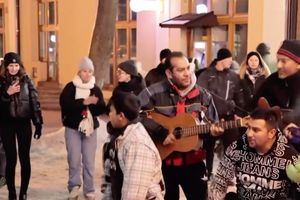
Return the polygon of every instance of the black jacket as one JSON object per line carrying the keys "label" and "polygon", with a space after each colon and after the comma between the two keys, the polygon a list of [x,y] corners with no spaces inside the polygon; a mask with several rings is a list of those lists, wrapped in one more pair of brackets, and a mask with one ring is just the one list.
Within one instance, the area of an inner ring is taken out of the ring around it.
{"label": "black jacket", "polygon": [[153,84],[167,79],[165,72],[166,68],[164,64],[162,63],[161,63],[155,68],[150,70],[147,74],[145,78],[146,86],[148,87]]}
{"label": "black jacket", "polygon": [[245,103],[245,107],[243,108],[249,112],[251,112],[253,110],[252,101],[253,98],[255,93],[257,93],[257,92],[265,80],[266,79],[264,75],[258,76],[254,84],[253,83],[249,78],[250,77],[246,74],[244,78],[245,79],[241,79],[241,84],[243,91]]}
{"label": "black jacket", "polygon": [[286,123],[293,122],[299,124],[300,122],[300,70],[297,73],[288,77],[284,79],[279,79],[277,71],[269,76],[260,88],[258,92],[254,96],[252,104],[256,105],[260,97],[265,97],[271,106],[278,106],[281,108],[286,109],[286,112],[284,112],[284,120],[286,120]]}
{"label": "black jacket", "polygon": [[0,85],[0,105],[1,109],[0,113],[1,122],[5,123],[6,122],[10,122],[12,118],[15,119],[31,119],[34,125],[40,125],[44,123],[42,118],[40,104],[37,91],[34,86],[30,78],[25,73],[19,77],[20,92],[12,95],[11,96],[7,94],[7,89],[8,91],[9,86],[13,84],[14,78],[15,76],[7,76],[1,77]]}
{"label": "black jacket", "polygon": [[119,82],[117,87],[114,89],[113,93],[119,91],[132,93],[136,95],[138,95],[146,86],[145,87],[145,82],[142,76],[140,74],[136,77],[137,76],[132,76],[132,79],[128,82]]}
{"label": "black jacket", "polygon": [[217,71],[215,66],[209,66],[206,70],[202,72],[198,78],[197,83],[206,89],[212,94],[213,98],[215,104],[220,118],[222,118],[225,116],[231,116],[235,114],[244,115],[245,113],[239,109],[236,105],[243,109],[244,105],[243,91],[241,87],[240,80],[237,74],[229,69],[226,69],[222,71]]}
{"label": "black jacket", "polygon": [[[157,112],[164,115],[171,117],[175,116],[177,111],[177,104],[180,98],[177,92],[171,85],[168,80],[166,80],[161,82],[154,84],[149,87],[141,92],[138,96],[140,100],[142,109],[145,111],[150,111]],[[219,120],[218,116],[213,100],[211,96],[205,89],[195,85],[194,89],[190,93],[186,95],[184,111],[188,113],[195,113],[199,121],[205,121],[208,119],[213,122],[214,122]],[[158,124],[152,120],[148,118],[142,117],[142,122],[145,127],[155,141],[163,141],[167,135],[168,131]],[[206,117],[205,119],[202,115],[204,113]]]}
{"label": "black jacket", "polygon": [[[60,100],[61,112],[62,122],[64,126],[77,130],[80,122],[83,119],[82,112],[86,110],[87,106],[83,104],[84,99],[75,99],[76,89],[75,84],[74,86],[73,82],[69,82],[64,88],[60,96]],[[94,95],[99,98],[99,99],[96,105],[89,105],[88,107],[93,117],[94,125],[94,129],[98,128],[99,127],[99,123],[96,117],[97,116],[103,113],[105,113],[105,103],[103,97],[103,95],[99,87],[95,85],[91,90],[90,96]]]}

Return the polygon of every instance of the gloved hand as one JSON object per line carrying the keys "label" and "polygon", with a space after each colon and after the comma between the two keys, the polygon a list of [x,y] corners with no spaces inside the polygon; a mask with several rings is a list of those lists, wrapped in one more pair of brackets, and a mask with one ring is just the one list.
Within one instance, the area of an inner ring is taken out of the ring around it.
{"label": "gloved hand", "polygon": [[35,127],[34,139],[35,138],[37,140],[41,137],[42,133],[42,125],[41,124],[37,124]]}
{"label": "gloved hand", "polygon": [[298,184],[300,184],[300,160],[299,158],[293,166],[293,164],[289,164],[286,168],[286,172],[289,179],[294,182]]}

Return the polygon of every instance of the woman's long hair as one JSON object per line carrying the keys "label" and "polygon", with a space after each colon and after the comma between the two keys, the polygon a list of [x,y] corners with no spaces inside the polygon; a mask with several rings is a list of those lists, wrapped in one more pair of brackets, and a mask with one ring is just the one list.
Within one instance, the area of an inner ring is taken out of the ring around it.
{"label": "woman's long hair", "polygon": [[3,70],[4,68],[3,73],[1,71],[1,76],[5,77],[11,84],[12,82],[17,80],[21,80],[26,73],[24,67],[22,63],[19,63],[20,67],[20,68],[17,74],[13,76],[9,73],[8,68],[8,66],[5,67],[3,63],[2,62],[1,67]]}

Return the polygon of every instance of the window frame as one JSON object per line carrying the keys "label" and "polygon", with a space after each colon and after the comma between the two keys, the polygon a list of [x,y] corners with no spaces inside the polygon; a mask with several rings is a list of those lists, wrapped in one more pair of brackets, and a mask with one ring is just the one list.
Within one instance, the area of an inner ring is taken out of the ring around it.
{"label": "window frame", "polygon": [[131,32],[132,34],[132,29],[136,29],[136,20],[132,20],[131,17],[131,11],[129,3],[130,3],[130,0],[126,0],[126,20],[117,21],[117,17],[118,13],[116,15],[115,29],[113,43],[111,63],[112,69],[110,69],[111,76],[112,74],[109,84],[108,82],[104,83],[103,87],[104,89],[113,90],[113,89],[117,84],[116,72],[118,64],[117,51],[117,34],[119,29],[125,29],[126,31],[126,49],[127,55],[124,59],[129,59],[132,57],[131,53],[132,37]]}
{"label": "window frame", "polygon": [[[38,52],[39,56],[39,61],[42,62],[48,62],[48,49],[49,45],[48,40],[48,34],[53,31],[56,32],[57,37],[58,35],[58,1],[56,0],[38,0],[38,38],[39,36],[38,43],[39,50]],[[49,4],[50,2],[54,2],[55,9],[54,20],[54,24],[49,24]],[[41,46],[40,33],[44,33],[44,44],[45,50],[44,55],[42,55],[40,54]],[[44,15],[43,17],[44,21],[41,25],[40,22],[40,12],[39,5],[42,4],[44,5]],[[56,41],[57,48],[56,46],[56,49],[58,49],[58,45]]]}
{"label": "window frame", "polygon": [[[224,25],[228,25],[227,42],[228,46],[226,47],[231,50],[234,56],[234,43],[235,25],[238,24],[246,24],[248,27],[248,13],[236,13],[236,5],[238,0],[228,0],[228,12],[227,14],[217,15],[217,20],[220,26]],[[212,60],[212,36],[212,32],[211,28],[207,28],[206,55],[207,55],[206,60],[206,64],[208,67],[208,65]],[[187,53],[189,57],[193,56],[193,41],[192,30],[188,30],[187,33]],[[193,8],[193,0],[189,0],[189,12],[192,12]],[[212,10],[213,9],[212,0],[208,0],[207,3],[208,8]],[[249,4],[249,0],[248,1],[248,6]]]}
{"label": "window frame", "polygon": [[[58,0],[37,0],[37,7],[38,13],[37,11],[38,38],[38,57],[40,62],[48,64],[47,65],[47,80],[52,80],[57,81],[59,80],[58,73],[58,51],[59,47],[58,40],[59,35],[58,20]],[[55,69],[54,76],[50,76],[49,68],[50,64],[49,55],[49,35],[51,32],[55,32],[56,40],[55,44],[56,54]],[[53,24],[49,24],[50,17],[49,10],[49,4],[54,1],[54,22]],[[40,37],[41,32],[44,36],[43,45],[44,48],[43,55],[41,55],[42,50],[41,47],[41,35]],[[40,8],[40,4],[42,4],[44,9],[42,14]],[[40,17],[42,16],[43,18],[43,22],[40,22]]]}

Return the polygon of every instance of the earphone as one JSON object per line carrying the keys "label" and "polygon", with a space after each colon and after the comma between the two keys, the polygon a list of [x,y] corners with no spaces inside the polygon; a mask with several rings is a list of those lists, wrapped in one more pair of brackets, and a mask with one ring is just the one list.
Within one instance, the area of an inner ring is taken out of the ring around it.
{"label": "earphone", "polygon": [[191,72],[195,72],[196,65],[195,64],[195,57],[193,57],[191,62],[189,63],[190,69]]}

